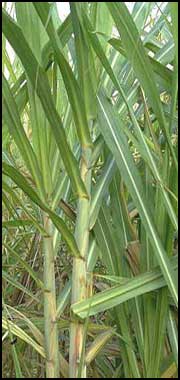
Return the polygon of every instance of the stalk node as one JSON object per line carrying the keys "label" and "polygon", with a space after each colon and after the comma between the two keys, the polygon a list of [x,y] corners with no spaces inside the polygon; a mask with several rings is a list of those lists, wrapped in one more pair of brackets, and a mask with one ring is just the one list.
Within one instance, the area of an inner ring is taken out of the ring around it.
{"label": "stalk node", "polygon": [[85,257],[81,256],[78,257],[78,258],[85,262],[86,261]]}
{"label": "stalk node", "polygon": [[51,322],[53,325],[57,323],[58,321],[56,318],[55,320],[51,320]]}
{"label": "stalk node", "polygon": [[46,358],[46,362],[52,365],[54,365],[54,361],[55,360],[51,359]]}
{"label": "stalk node", "polygon": [[44,293],[51,293],[51,290],[47,289],[44,289]]}

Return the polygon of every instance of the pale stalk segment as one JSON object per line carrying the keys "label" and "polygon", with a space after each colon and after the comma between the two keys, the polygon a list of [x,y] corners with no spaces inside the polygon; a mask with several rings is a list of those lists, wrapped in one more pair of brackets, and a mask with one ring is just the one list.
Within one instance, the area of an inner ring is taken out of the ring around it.
{"label": "pale stalk segment", "polygon": [[[73,261],[72,288],[72,293],[71,304],[87,299],[87,262],[89,242],[89,227],[90,205],[90,200],[85,198],[80,198],[78,203],[77,218],[75,230],[75,236],[78,247],[82,258],[74,258]],[[78,320],[74,319],[71,324],[70,331],[70,378],[77,378],[80,362],[83,347],[84,331],[84,323],[78,321]],[[91,160],[91,148],[85,148],[82,150],[81,165],[81,177],[86,187],[87,193],[90,194],[91,184],[91,171],[89,168]],[[82,368],[81,377],[84,378],[86,377],[86,367],[84,362]]]}

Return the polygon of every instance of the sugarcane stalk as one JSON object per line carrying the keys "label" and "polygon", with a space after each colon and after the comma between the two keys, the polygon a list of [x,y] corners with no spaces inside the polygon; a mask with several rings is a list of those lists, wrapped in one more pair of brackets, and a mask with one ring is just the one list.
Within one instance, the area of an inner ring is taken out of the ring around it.
{"label": "sugarcane stalk", "polygon": [[43,214],[44,223],[44,227],[46,231],[49,236],[43,238],[44,258],[44,283],[45,287],[44,298],[44,325],[45,341],[46,363],[46,378],[59,378],[59,363],[58,340],[58,334],[56,316],[56,300],[55,279],[54,256],[53,246],[52,229],[52,225],[47,214]]}
{"label": "sugarcane stalk", "polygon": [[[89,199],[85,198],[80,198],[78,202],[78,206],[76,223],[75,230],[75,236],[79,250],[83,259],[79,258],[74,258],[73,264],[72,283],[72,294],[71,305],[79,301],[86,299],[87,295],[87,261],[89,245],[89,222],[91,177],[90,163],[91,159],[91,147],[86,148],[82,149],[81,164],[81,176],[86,188],[89,195]],[[77,378],[78,376],[80,363],[82,354],[84,333],[84,324],[74,319],[71,324],[70,329],[70,369],[69,378]],[[86,379],[86,367],[85,363],[81,363],[82,366],[81,377]]]}

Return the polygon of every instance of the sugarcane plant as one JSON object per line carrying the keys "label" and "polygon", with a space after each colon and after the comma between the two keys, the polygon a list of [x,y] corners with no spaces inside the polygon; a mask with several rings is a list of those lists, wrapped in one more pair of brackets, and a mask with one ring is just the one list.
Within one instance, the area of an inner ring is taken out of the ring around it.
{"label": "sugarcane plant", "polygon": [[3,211],[2,232],[2,279],[3,377],[78,378],[177,378],[178,364],[177,315],[178,298],[177,283],[177,257],[178,239],[177,235],[178,167],[177,106],[178,84],[178,3],[126,2],[70,2],[68,15],[62,20],[63,3],[47,2],[2,2],[2,207]]}

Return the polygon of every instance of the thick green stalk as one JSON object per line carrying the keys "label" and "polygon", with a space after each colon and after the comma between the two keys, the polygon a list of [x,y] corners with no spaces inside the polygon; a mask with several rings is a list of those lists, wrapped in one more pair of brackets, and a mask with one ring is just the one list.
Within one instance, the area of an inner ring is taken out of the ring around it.
{"label": "thick green stalk", "polygon": [[[72,283],[72,294],[71,305],[79,301],[86,299],[87,295],[87,260],[89,244],[89,233],[90,199],[80,198],[78,205],[77,218],[75,230],[75,235],[78,247],[81,255],[84,259],[74,258],[73,266]],[[83,346],[84,330],[84,324],[76,320],[71,322],[70,335],[70,369],[69,378],[76,378],[80,376],[78,376],[82,353]],[[87,147],[82,150],[81,165],[81,177],[86,187],[88,193],[90,196],[91,180],[91,171],[89,170],[91,157],[91,148]],[[86,379],[86,367],[85,363],[81,363],[82,365],[81,377]]]}
{"label": "thick green stalk", "polygon": [[53,242],[52,237],[51,222],[46,214],[43,215],[44,223],[44,227],[50,237],[44,237],[43,243],[44,247],[44,283],[45,287],[44,298],[44,320],[45,340],[46,362],[46,378],[59,378],[59,364],[58,341],[58,333],[56,319],[56,302],[55,279],[54,261]]}

